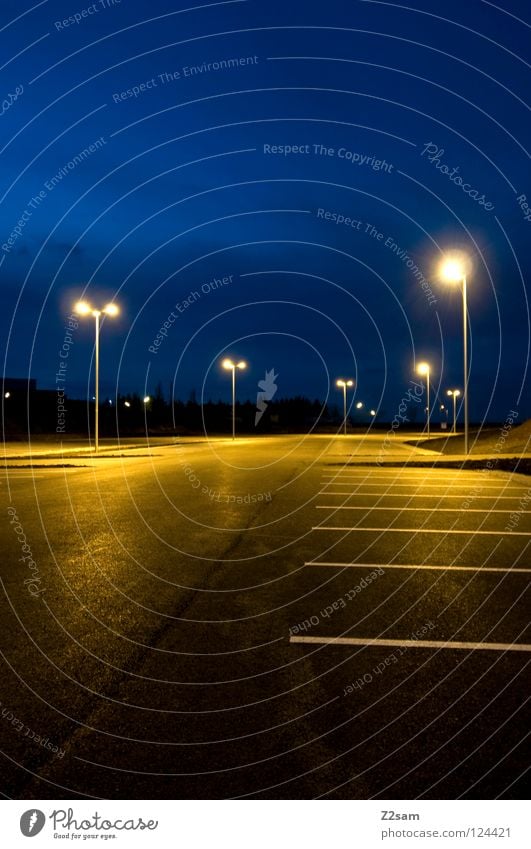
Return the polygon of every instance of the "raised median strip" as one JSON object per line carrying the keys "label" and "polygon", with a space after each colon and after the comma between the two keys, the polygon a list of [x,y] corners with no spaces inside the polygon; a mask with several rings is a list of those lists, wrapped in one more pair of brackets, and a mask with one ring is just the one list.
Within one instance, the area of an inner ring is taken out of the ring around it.
{"label": "raised median strip", "polygon": [[531,652],[531,644],[515,643],[496,643],[447,641],[398,639],[360,638],[313,636],[290,636],[290,643],[325,645],[333,645],[391,647],[424,648],[455,650],[486,650],[502,652],[508,651]]}

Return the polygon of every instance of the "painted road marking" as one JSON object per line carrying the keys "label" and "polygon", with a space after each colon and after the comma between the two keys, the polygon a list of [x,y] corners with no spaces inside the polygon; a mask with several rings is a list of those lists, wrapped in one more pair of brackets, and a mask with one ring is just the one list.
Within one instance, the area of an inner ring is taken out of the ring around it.
{"label": "painted road marking", "polygon": [[449,495],[445,494],[429,494],[419,493],[403,494],[380,492],[361,492],[359,493],[354,491],[350,494],[346,492],[332,492],[328,490],[320,490],[317,495],[338,496],[347,497],[373,496],[381,498],[395,498],[410,499],[415,498],[430,499],[442,499],[446,500],[459,498],[463,500],[472,499],[470,500],[483,499],[489,499],[495,501],[502,500],[517,500],[521,497],[517,495],[510,496],[496,495],[471,495],[465,496],[462,494]]}
{"label": "painted road marking", "polygon": [[[374,475],[381,480],[398,480],[401,478],[433,480],[448,480],[448,475],[439,474],[438,472],[433,474],[427,474],[424,472],[400,472],[392,474],[381,472],[369,466],[361,466],[359,471],[352,472],[347,469],[338,469],[337,472],[328,472],[324,471],[321,473],[323,477],[335,477],[339,475],[354,479],[368,475]],[[465,475],[453,469],[447,469],[452,476],[462,481],[479,481],[484,480],[488,477],[483,473],[479,472],[473,475]],[[504,478],[496,478],[500,483],[511,478],[509,472],[502,472],[507,476]]]}
{"label": "painted road marking", "polygon": [[424,640],[406,640],[359,638],[304,636],[290,636],[290,643],[323,644],[331,644],[355,646],[363,646],[408,647],[459,650],[478,650],[531,652],[531,645],[520,643],[492,643]]}
{"label": "painted road marking", "polygon": [[514,572],[523,573],[531,573],[531,568],[494,567],[476,566],[420,565],[389,564],[352,562],[337,562],[315,561],[304,562],[304,566],[315,566],[345,568],[362,568],[371,570],[380,568],[384,570],[391,569],[416,570],[461,571],[488,572],[499,572],[509,574]]}
{"label": "painted road marking", "polygon": [[390,527],[376,528],[360,526],[343,527],[335,526],[325,526],[321,525],[312,527],[312,531],[327,531],[342,532],[359,531],[368,532],[387,533],[391,532],[416,534],[421,533],[454,534],[509,536],[518,536],[531,537],[531,532],[518,531],[490,530],[435,529],[419,527],[413,528],[400,528]]}
{"label": "painted road marking", "polygon": [[432,508],[424,507],[393,507],[362,505],[364,506],[338,505],[315,505],[315,509],[346,510],[358,510],[400,512],[406,511],[423,512],[452,512],[457,513],[462,512],[466,514],[471,513],[484,513],[488,515],[492,513],[511,513],[516,512],[520,515],[531,514],[530,510],[520,510],[516,511],[511,509],[467,508],[464,510],[461,508],[444,508],[436,507]]}
{"label": "painted road marking", "polygon": [[[357,489],[364,485],[386,487],[390,488],[394,487],[423,489],[424,488],[436,488],[440,490],[442,494],[449,490],[458,488],[465,489],[467,488],[457,483],[448,483],[447,487],[436,483],[430,484],[425,484],[419,481],[417,484],[411,483],[400,483],[371,481],[367,478],[367,484],[362,482],[355,487]],[[495,489],[499,491],[516,490],[523,492],[529,492],[531,487],[527,487],[515,485],[482,484],[479,489]],[[352,487],[352,482],[344,482],[337,480],[332,480],[328,483],[323,483],[324,487],[333,485],[338,486]]]}

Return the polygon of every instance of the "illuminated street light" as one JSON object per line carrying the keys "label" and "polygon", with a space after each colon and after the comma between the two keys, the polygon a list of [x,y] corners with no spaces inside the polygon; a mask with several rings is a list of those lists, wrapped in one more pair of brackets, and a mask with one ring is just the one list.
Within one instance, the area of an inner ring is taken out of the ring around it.
{"label": "illuminated street light", "polygon": [[6,393],[5,391],[4,398],[6,398],[7,399],[11,397],[11,394],[8,390]]}
{"label": "illuminated street light", "polygon": [[87,301],[79,301],[74,307],[74,312],[81,316],[93,315],[95,322],[95,394],[94,398],[95,402],[95,450],[98,451],[99,447],[99,350],[100,316],[103,314],[112,317],[118,315],[120,309],[113,303],[108,303],[102,310],[94,309]]}
{"label": "illuminated street light", "polygon": [[441,278],[447,282],[457,284],[462,283],[463,337],[463,387],[464,431],[464,446],[465,454],[469,454],[469,425],[468,402],[468,323],[467,300],[467,267],[470,263],[465,256],[447,256],[441,264],[440,271]]}
{"label": "illuminated street light", "polygon": [[336,379],[336,386],[343,389],[343,406],[344,410],[343,423],[344,436],[347,434],[347,387],[352,388],[354,385],[354,381],[350,379],[347,380],[343,379]]}
{"label": "illuminated street light", "polygon": [[426,420],[427,422],[427,431],[428,439],[430,436],[430,365],[425,362],[420,362],[417,367],[417,374],[421,375],[426,377],[427,395]]}
{"label": "illuminated street light", "polygon": [[372,409],[370,411],[370,415],[374,417],[376,416],[376,411]]}
{"label": "illuminated street light", "polygon": [[456,400],[461,394],[460,390],[455,389],[453,390],[448,390],[446,395],[453,397],[453,432],[455,435],[457,431],[456,428]]}
{"label": "illuminated street light", "polygon": [[143,398],[143,402],[146,406],[151,401],[151,397],[148,395],[147,395]]}
{"label": "illuminated street light", "polygon": [[227,358],[222,361],[222,366],[223,368],[232,372],[232,439],[235,440],[236,418],[236,369],[244,370],[248,364],[244,361],[239,361],[238,363],[234,363],[231,359]]}
{"label": "illuminated street light", "polygon": [[361,402],[357,402],[356,407],[356,409],[362,409],[364,405],[363,406],[363,402],[359,401]]}
{"label": "illuminated street light", "polygon": [[125,400],[124,405],[126,408],[130,408],[131,406],[130,402]]}

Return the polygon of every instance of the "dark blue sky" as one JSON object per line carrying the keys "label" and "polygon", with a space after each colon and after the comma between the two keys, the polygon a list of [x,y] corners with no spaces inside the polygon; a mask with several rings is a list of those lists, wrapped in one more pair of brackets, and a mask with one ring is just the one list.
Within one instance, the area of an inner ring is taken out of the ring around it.
{"label": "dark blue sky", "polygon": [[[241,397],[253,398],[266,369],[276,370],[279,395],[303,394],[324,398],[336,376],[356,377],[358,398],[393,415],[410,381],[415,358],[430,360],[440,389],[462,385],[460,293],[437,281],[436,264],[442,250],[459,247],[470,255],[469,302],[471,321],[471,419],[504,419],[510,409],[530,416],[528,366],[529,318],[526,290],[531,260],[531,183],[529,161],[530,11],[528,2],[419,2],[408,7],[396,3],[253,0],[193,5],[160,0],[147,4],[137,0],[23,3],[3,1],[1,9],[2,68],[1,84],[2,338],[6,340],[5,375],[35,377],[42,388],[54,388],[70,305],[82,294],[96,305],[114,298],[123,312],[102,327],[102,392],[152,392],[158,380],[186,399],[193,388],[211,398],[229,397],[229,380],[219,367],[220,356],[233,353],[251,364],[239,381]],[[92,325],[86,319],[73,334],[65,385],[70,396],[84,396],[93,343]],[[176,316],[162,344],[153,344],[172,311]],[[421,274],[434,294],[421,287]]]}

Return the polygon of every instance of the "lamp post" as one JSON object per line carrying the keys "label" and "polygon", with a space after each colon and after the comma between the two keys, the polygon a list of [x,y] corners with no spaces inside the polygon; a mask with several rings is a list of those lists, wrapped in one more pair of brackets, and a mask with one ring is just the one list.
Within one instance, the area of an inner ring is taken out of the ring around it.
{"label": "lamp post", "polygon": [[429,364],[425,362],[420,362],[417,367],[417,374],[421,375],[426,377],[427,397],[426,417],[427,421],[427,431],[428,439],[430,436],[430,368]]}
{"label": "lamp post", "polygon": [[343,389],[343,408],[344,412],[343,421],[343,430],[345,436],[347,433],[347,387],[353,387],[354,381],[350,379],[347,380],[343,379],[336,379],[336,387]]}
{"label": "lamp post", "polygon": [[235,440],[236,416],[236,369],[244,370],[248,364],[244,361],[241,361],[235,364],[231,359],[227,358],[222,361],[223,368],[232,372],[232,439]]}
{"label": "lamp post", "polygon": [[450,283],[461,283],[462,287],[463,357],[463,399],[464,421],[464,444],[465,454],[469,454],[469,425],[468,402],[468,326],[467,293],[466,260],[461,257],[453,257],[449,256],[441,263],[441,278]]}
{"label": "lamp post", "polygon": [[457,397],[461,396],[460,390],[455,389],[453,390],[448,390],[446,395],[453,397],[453,434],[457,434],[456,425],[456,405]]}
{"label": "lamp post", "polygon": [[80,301],[75,305],[74,310],[78,315],[83,316],[92,315],[95,320],[95,425],[94,429],[95,439],[95,451],[99,451],[99,348],[100,318],[102,314],[110,316],[114,316],[118,315],[119,311],[118,307],[113,303],[107,304],[102,310],[94,309],[91,305],[84,301]]}

